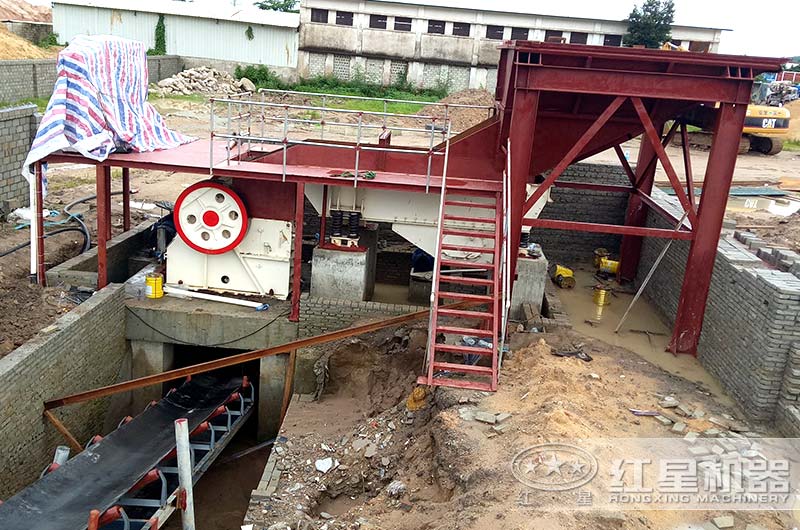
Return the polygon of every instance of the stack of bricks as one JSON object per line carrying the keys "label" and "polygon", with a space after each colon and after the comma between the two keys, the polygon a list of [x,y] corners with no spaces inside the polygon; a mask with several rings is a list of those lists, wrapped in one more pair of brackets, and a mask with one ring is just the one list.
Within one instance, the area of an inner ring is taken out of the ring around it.
{"label": "stack of bricks", "polygon": [[800,278],[800,254],[787,248],[781,247],[773,247],[753,233],[744,231],[736,231],[734,235],[736,239],[746,246],[762,260],[781,271],[791,273]]}
{"label": "stack of bricks", "polygon": [[38,123],[35,115],[36,105],[23,105],[23,106],[0,109],[0,216],[18,207],[27,205],[29,201],[29,187],[21,172],[23,164],[31,145]]}
{"label": "stack of bricks", "polygon": [[[740,404],[749,417],[755,420],[768,421],[774,418],[791,345],[800,340],[800,280],[791,274],[772,268],[736,238],[723,236],[719,243],[698,351],[700,362]],[[689,249],[689,242],[675,241],[659,266],[644,294],[670,322],[674,322]],[[666,242],[648,237],[644,244],[638,275],[639,282],[646,275]],[[674,213],[678,209],[675,199],[655,190],[653,197],[660,204]],[[652,213],[648,217],[648,227],[670,228],[668,222]]]}
{"label": "stack of bricks", "polygon": [[791,347],[789,355],[789,360],[784,374],[783,385],[778,403],[776,417],[776,426],[786,437],[796,437],[800,436],[800,343],[796,343]]}
{"label": "stack of bricks", "polygon": [[[629,186],[630,182],[620,166],[582,163],[571,166],[560,176],[551,192],[552,202],[546,205],[539,218],[610,224],[624,224],[628,198],[628,193],[605,192],[556,187],[559,182],[586,182],[625,186]],[[539,243],[548,257],[557,260],[572,260],[583,255],[590,259],[595,248],[606,248],[616,255],[619,249],[622,236],[607,234],[579,232],[570,230],[538,229],[533,228],[531,232],[530,242]]]}
{"label": "stack of bricks", "polygon": [[420,306],[400,304],[394,304],[366,301],[354,301],[313,298],[304,293],[301,298],[299,338],[304,338],[342,329],[349,327],[357,321],[378,317],[386,317],[419,311],[428,308]]}

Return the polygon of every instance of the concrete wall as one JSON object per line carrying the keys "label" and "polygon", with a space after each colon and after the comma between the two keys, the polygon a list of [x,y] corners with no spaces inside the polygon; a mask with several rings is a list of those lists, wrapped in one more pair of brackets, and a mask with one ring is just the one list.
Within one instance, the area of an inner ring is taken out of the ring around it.
{"label": "concrete wall", "polygon": [[[0,360],[0,452],[3,464],[0,468],[0,498],[6,498],[36,479],[41,471],[51,460],[55,447],[64,443],[63,437],[42,417],[44,400],[117,382],[124,369],[126,355],[123,285],[111,284],[82,304],[60,318],[54,325],[44,329],[35,337]],[[55,413],[81,442],[103,430],[104,418],[111,402],[108,398],[57,409]]]}
{"label": "concrete wall", "polygon": [[[729,234],[724,234],[719,244],[699,347],[699,360],[708,371],[719,379],[724,388],[734,397],[749,417],[755,420],[769,421],[774,418],[792,343],[800,340],[800,280],[791,274],[773,269]],[[644,293],[668,321],[674,322],[690,242],[675,240]],[[645,239],[638,279],[646,276],[666,240]],[[652,196],[667,208],[677,211],[676,200],[657,190]],[[647,225],[662,228],[670,228],[669,223],[650,212]]]}
{"label": "concrete wall", "polygon": [[52,23],[42,22],[22,21],[9,20],[2,22],[8,31],[33,43],[38,44],[52,33],[53,29]]}
{"label": "concrete wall", "polygon": [[[624,224],[628,198],[626,193],[603,192],[555,187],[550,195],[552,200],[543,210],[541,218],[612,224]],[[605,247],[616,256],[621,242],[621,236],[548,229],[531,229],[531,241],[541,244],[545,253],[551,261],[568,260],[567,264],[582,256],[590,259],[595,248]],[[629,185],[629,181],[622,168],[618,166],[595,164],[576,164],[567,169],[557,181],[588,182],[602,184]]]}
{"label": "concrete wall", "polygon": [[[16,107],[0,109],[0,215],[21,206],[27,205],[29,201],[29,186],[20,171],[35,134],[38,122],[35,116],[36,105],[24,105]],[[4,89],[0,81],[0,92]]]}
{"label": "concrete wall", "polygon": [[[56,59],[38,59],[36,60],[18,60],[0,61],[0,103],[7,102],[14,102],[34,98],[49,98],[52,93],[56,78]],[[155,82],[175,74],[183,69],[183,62],[179,56],[154,56],[147,58],[150,82]]]}
{"label": "concrete wall", "polygon": [[299,337],[307,337],[346,328],[361,320],[383,316],[396,315],[418,311],[425,308],[419,306],[362,301],[333,300],[320,298],[312,298],[305,294],[301,298],[301,310],[299,328]]}

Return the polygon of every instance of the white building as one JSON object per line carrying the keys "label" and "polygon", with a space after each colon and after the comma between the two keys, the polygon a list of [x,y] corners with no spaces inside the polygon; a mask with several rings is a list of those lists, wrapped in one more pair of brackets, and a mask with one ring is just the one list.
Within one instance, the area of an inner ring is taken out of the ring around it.
{"label": "white building", "polygon": [[[621,20],[594,19],[565,16],[570,3],[527,12],[508,12],[484,7],[472,9],[467,2],[434,0],[423,3],[404,0],[301,0],[300,9],[301,30],[299,43],[298,74],[302,77],[331,75],[348,80],[360,72],[369,82],[391,84],[404,76],[415,85],[430,88],[445,84],[451,91],[470,87],[494,90],[499,56],[498,45],[504,40],[560,41],[580,44],[620,46],[628,24]],[[693,51],[717,51],[723,29],[675,25],[672,29],[673,42]],[[561,13],[549,15],[540,12],[544,10]],[[479,5],[490,4],[484,0]],[[454,3],[465,7],[453,7]]]}
{"label": "white building", "polygon": [[143,41],[148,48],[155,47],[155,28],[161,14],[164,18],[167,54],[190,58],[198,58],[240,63],[265,64],[283,74],[293,74],[297,61],[299,15],[295,13],[283,13],[260,10],[249,1],[238,7],[226,2],[188,2],[172,0],[138,0],[134,2],[122,0],[53,0],[53,31],[58,34],[60,42],[68,42],[77,34],[108,34]]}

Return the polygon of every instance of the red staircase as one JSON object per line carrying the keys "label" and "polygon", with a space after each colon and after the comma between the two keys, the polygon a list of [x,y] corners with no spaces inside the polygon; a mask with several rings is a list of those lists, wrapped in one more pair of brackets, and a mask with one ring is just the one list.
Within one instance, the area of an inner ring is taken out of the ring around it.
{"label": "red staircase", "polygon": [[[444,182],[438,226],[437,251],[432,282],[431,311],[425,375],[419,376],[418,383],[434,386],[444,386],[495,392],[497,386],[502,323],[502,243],[504,239],[504,194],[498,193],[490,203],[478,198],[454,198]],[[455,275],[447,271],[456,269],[476,273],[484,271],[485,277]],[[475,292],[475,287],[481,288],[482,294],[459,292],[459,286]],[[455,302],[465,302],[460,308],[442,307]],[[474,338],[472,346],[462,340],[465,336]],[[467,210],[469,215],[452,213]],[[470,244],[463,243],[464,238],[469,238]],[[480,216],[476,212],[495,215]],[[443,335],[445,342],[439,342]]]}

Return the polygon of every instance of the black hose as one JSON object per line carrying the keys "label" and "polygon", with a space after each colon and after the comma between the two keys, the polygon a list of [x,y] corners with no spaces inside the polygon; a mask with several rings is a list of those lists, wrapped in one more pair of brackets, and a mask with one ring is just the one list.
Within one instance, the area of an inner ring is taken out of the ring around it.
{"label": "black hose", "polygon": [[[89,242],[89,238],[88,231],[82,222],[82,227],[67,227],[55,230],[44,234],[44,238],[54,235],[70,231],[80,231],[84,236],[84,249]],[[0,254],[0,258],[4,257],[12,253],[27,247],[31,245],[30,241],[28,241],[1,253]]]}
{"label": "black hose", "polygon": [[[76,221],[81,227],[84,233],[85,238],[84,241],[84,246],[82,252],[87,252],[91,247],[91,237],[88,228],[82,218],[82,214],[75,214],[71,212],[71,209],[79,204],[95,199],[98,195],[94,194],[76,200],[64,207],[63,212]],[[120,191],[111,192],[111,196],[120,195],[124,192],[120,190]]]}

